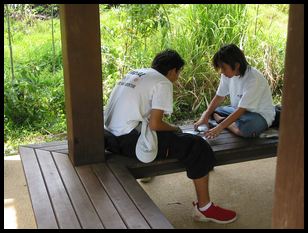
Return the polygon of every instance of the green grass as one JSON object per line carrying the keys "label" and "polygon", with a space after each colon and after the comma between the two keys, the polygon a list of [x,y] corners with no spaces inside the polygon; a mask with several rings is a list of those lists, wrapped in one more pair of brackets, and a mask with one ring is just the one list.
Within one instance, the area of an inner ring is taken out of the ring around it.
{"label": "green grass", "polygon": [[[55,28],[57,28],[55,35],[55,56],[53,56],[52,46],[51,21],[37,21],[30,26],[18,21],[11,21],[14,69],[14,80],[11,76],[8,43],[8,37],[6,32],[4,39],[4,90],[4,126],[5,154],[10,154],[16,152],[18,144],[22,144],[31,143],[35,138],[43,140],[48,140],[47,135],[58,134],[66,130],[64,103],[64,92],[63,79],[62,60],[59,21],[55,21]],[[53,73],[53,66],[55,66],[55,73]],[[5,21],[5,33],[7,30]]]}
{"label": "green grass", "polygon": [[[211,62],[212,57],[221,45],[228,43],[236,43],[243,49],[250,64],[259,69],[266,77],[271,87],[275,104],[281,103],[288,14],[288,5],[254,4],[242,5],[206,4],[182,5],[174,4],[152,5],[147,6],[127,5],[107,10],[101,5],[100,10],[100,18],[102,62],[103,92],[103,104],[106,104],[112,89],[117,82],[128,70],[141,67],[148,67],[156,53],[165,48],[174,48],[185,58],[186,64],[179,80],[174,86],[174,112],[168,120],[174,122],[197,118],[204,111],[214,95],[219,82],[219,76],[212,67]],[[58,135],[66,131],[62,58],[60,26],[59,19],[54,19],[55,41],[55,56],[53,56],[51,26],[51,20],[42,21],[34,20],[25,22],[11,21],[15,80],[11,76],[6,17],[4,23],[4,116],[5,154],[10,154],[16,152],[18,144],[24,144],[55,139],[51,135]],[[55,65],[55,73],[52,72]]]}

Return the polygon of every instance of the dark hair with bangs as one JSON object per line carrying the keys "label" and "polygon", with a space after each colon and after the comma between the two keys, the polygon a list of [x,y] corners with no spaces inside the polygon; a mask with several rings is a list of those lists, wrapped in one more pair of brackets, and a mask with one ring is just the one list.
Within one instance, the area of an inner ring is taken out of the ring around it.
{"label": "dark hair with bangs", "polygon": [[229,64],[234,71],[235,69],[236,62],[240,64],[239,70],[240,76],[244,75],[249,64],[246,59],[244,53],[234,44],[229,44],[220,48],[218,52],[214,55],[213,60],[213,65],[215,69],[216,70],[217,70],[221,67],[222,63]]}
{"label": "dark hair with bangs", "polygon": [[167,75],[169,70],[176,68],[176,71],[180,70],[183,66],[184,66],[185,62],[178,53],[174,50],[170,49],[165,49],[167,50],[162,51],[156,55],[152,62],[152,63],[151,67],[159,72],[165,76]]}

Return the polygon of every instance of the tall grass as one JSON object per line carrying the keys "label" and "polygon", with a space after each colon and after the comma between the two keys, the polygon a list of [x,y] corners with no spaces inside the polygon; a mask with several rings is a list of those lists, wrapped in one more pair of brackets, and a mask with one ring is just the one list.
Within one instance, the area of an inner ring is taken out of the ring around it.
{"label": "tall grass", "polygon": [[[12,21],[13,37],[14,75],[16,79],[12,80],[10,70],[9,56],[7,34],[5,34],[4,41],[4,105],[4,139],[5,143],[12,143],[16,146],[14,142],[19,138],[24,137],[24,134],[30,134],[34,132],[42,134],[55,134],[60,133],[66,130],[64,100],[63,72],[62,65],[62,59],[60,35],[59,30],[55,35],[56,40],[55,47],[55,56],[52,52],[52,36],[50,32],[50,21],[36,21],[30,26],[18,21]],[[53,75],[53,65],[55,65],[56,71]],[[59,22],[57,22],[55,27],[59,27]]]}
{"label": "tall grass", "polygon": [[[103,50],[103,77],[107,77],[104,81],[104,105],[107,100],[115,81],[109,78],[119,80],[127,70],[144,66],[149,66],[154,55],[161,50],[167,48],[176,49],[186,61],[186,65],[181,75],[180,81],[176,85],[174,89],[174,113],[170,119],[174,121],[198,117],[207,106],[215,94],[219,80],[219,76],[212,67],[212,58],[215,52],[224,44],[235,43],[244,51],[250,64],[261,70],[267,79],[272,89],[275,103],[279,103],[281,99],[281,93],[283,82],[284,62],[287,26],[287,5],[257,5],[244,5],[230,4],[226,5],[220,4],[199,4],[171,5],[161,5],[168,18],[164,25],[160,25],[159,29],[148,35],[146,49],[142,39],[134,36],[132,41],[131,28],[125,22],[131,17],[125,7],[105,11],[101,10],[101,27]],[[144,15],[150,22],[152,15]],[[137,26],[134,30],[134,35],[138,34]],[[152,16],[157,17],[157,13]]]}
{"label": "tall grass", "polygon": [[219,77],[212,67],[212,57],[222,44],[231,43],[239,44],[241,40],[243,28],[246,28],[245,22],[246,5],[196,5],[188,5],[186,13],[178,20],[175,13],[170,19],[172,21],[180,20],[178,24],[175,24],[174,31],[170,33],[169,40],[173,42],[169,43],[182,54],[188,63],[183,72],[181,81],[175,90],[175,106],[176,110],[174,115],[174,119],[195,118],[204,110],[214,96],[218,83]]}

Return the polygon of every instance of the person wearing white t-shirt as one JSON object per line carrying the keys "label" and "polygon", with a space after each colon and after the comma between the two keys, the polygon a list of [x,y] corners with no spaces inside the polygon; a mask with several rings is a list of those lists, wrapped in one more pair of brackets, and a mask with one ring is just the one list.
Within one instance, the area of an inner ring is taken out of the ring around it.
{"label": "person wearing white t-shirt", "polygon": [[210,201],[208,186],[209,182],[209,173],[213,168],[216,162],[213,151],[208,143],[202,137],[182,132],[180,128],[163,121],[164,114],[171,114],[173,110],[173,83],[178,79],[185,62],[177,52],[173,50],[167,49],[157,54],[152,62],[151,68],[147,68],[137,69],[130,72],[121,80],[116,85],[112,91],[107,105],[104,112],[105,140],[105,148],[109,151],[133,158],[137,157],[141,161],[147,163],[157,159],[176,158],[185,166],[188,178],[192,179],[196,189],[197,203],[193,202],[194,208],[194,213],[193,218],[198,221],[213,221],[219,223],[226,223],[234,221],[237,216],[234,211],[221,208]]}
{"label": "person wearing white t-shirt", "polygon": [[[208,138],[213,138],[218,136],[222,130],[226,128],[238,136],[247,137],[256,137],[272,125],[275,117],[275,108],[273,104],[271,91],[267,81],[260,71],[255,68],[250,66],[247,61],[243,52],[235,44],[230,44],[222,47],[213,57],[213,64],[216,70],[220,70],[221,74],[220,83],[215,96],[210,103],[206,111],[204,111],[199,120],[193,125],[197,128],[200,124],[209,124],[209,120],[212,116],[218,124],[214,127],[206,132],[205,135]],[[223,101],[227,95],[229,95],[231,104],[228,106],[219,106]]]}

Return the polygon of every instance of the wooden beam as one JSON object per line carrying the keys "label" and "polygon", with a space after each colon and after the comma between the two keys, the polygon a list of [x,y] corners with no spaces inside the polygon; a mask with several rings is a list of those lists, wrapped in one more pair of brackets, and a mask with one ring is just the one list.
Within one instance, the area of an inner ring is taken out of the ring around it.
{"label": "wooden beam", "polygon": [[290,4],[287,45],[286,49],[285,72],[283,92],[282,103],[282,111],[280,124],[277,163],[276,178],[272,219],[272,228],[304,228],[304,5],[296,4]]}
{"label": "wooden beam", "polygon": [[99,8],[98,4],[60,4],[60,14],[62,45],[64,72],[65,96],[67,127],[67,136],[68,140],[69,156],[74,165],[79,165],[100,162],[104,161],[104,146],[102,106],[101,50],[100,36]]}

